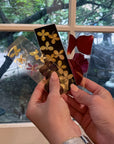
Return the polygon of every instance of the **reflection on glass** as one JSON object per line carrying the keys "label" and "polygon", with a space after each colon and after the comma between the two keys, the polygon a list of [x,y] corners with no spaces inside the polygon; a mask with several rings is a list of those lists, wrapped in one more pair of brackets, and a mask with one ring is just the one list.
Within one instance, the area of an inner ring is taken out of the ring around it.
{"label": "reflection on glass", "polygon": [[[26,69],[23,69],[13,61],[12,63],[6,72],[1,76],[0,81],[0,123],[9,122],[7,123],[14,122],[23,122],[28,121],[28,120],[25,115],[27,105],[32,93],[34,89],[37,84],[27,73],[25,70]],[[8,53],[8,46],[16,39],[20,36],[23,36],[25,37],[35,44],[34,45],[39,48],[38,43],[36,39],[35,34],[32,32],[1,32],[3,36],[0,36],[0,44],[1,42],[0,49],[0,69],[1,67],[5,61],[5,57]],[[62,42],[65,49],[66,50],[68,42],[67,37],[68,37],[67,32],[59,32],[60,37]],[[39,75],[39,81],[41,80],[40,73]],[[30,48],[28,45],[27,50]]]}
{"label": "reflection on glass", "polygon": [[76,33],[77,36],[82,35],[90,35],[92,34],[94,37],[94,41],[92,49],[91,57],[90,62],[88,73],[88,78],[89,78],[94,81],[108,89],[112,94],[114,98],[114,38],[114,33],[87,33],[87,32],[85,33]]}
{"label": "reflection on glass", "polygon": [[[11,35],[13,39],[10,40],[8,35],[6,38],[2,39],[2,42],[0,52],[0,100],[1,98],[0,105],[0,123],[5,122],[21,122],[28,121],[28,120],[25,115],[26,111],[27,104],[34,89],[36,85],[36,82],[34,81],[33,80],[27,72],[27,70],[18,65],[16,61],[15,62],[16,58],[14,58],[14,54],[16,54],[20,49],[16,47],[16,50],[10,53],[10,50],[8,53],[8,46],[14,41],[12,40],[15,39],[19,33],[18,34],[13,32],[14,33],[10,33],[10,37]],[[26,51],[28,50],[30,45],[31,45],[31,49],[33,49],[33,44],[31,44],[31,42],[25,41],[26,43]],[[39,82],[41,78],[40,75],[41,74],[38,74]],[[5,33],[3,33],[3,35],[7,34],[7,32]],[[9,52],[12,56],[10,58]],[[22,46],[23,47],[25,44],[22,45]],[[20,38],[19,43],[21,40]],[[8,62],[12,61],[11,62],[11,63]],[[7,44],[10,43],[9,45]],[[14,45],[16,46],[16,44]],[[21,33],[22,35],[22,32]]]}
{"label": "reflection on glass", "polygon": [[68,43],[68,33],[66,32],[59,32],[59,35],[61,39],[61,41],[63,45],[65,52],[67,51]]}
{"label": "reflection on glass", "polygon": [[[17,65],[14,61],[10,66],[10,67],[4,74],[0,79],[0,115],[0,123],[7,122],[21,122],[28,121],[28,120],[25,115],[27,104],[34,89],[36,85],[36,82],[33,81],[30,77],[30,76],[25,73],[25,71],[18,66]],[[5,62],[4,55],[8,54],[4,52],[0,53],[0,66]]]}
{"label": "reflection on glass", "polygon": [[77,15],[76,20],[76,24],[81,25],[96,25],[94,26],[99,25],[97,26],[104,25],[102,26],[108,25],[113,26],[114,24],[114,5],[113,0],[108,1],[106,0],[102,1],[98,0],[84,1],[77,0],[77,4],[76,17]]}
{"label": "reflection on glass", "polygon": [[0,1],[0,23],[16,23],[31,24],[35,23],[44,24],[54,23],[57,24],[68,24],[68,14],[69,4],[69,0],[59,0],[61,1],[55,0],[36,0],[32,0],[26,1],[28,0],[21,1],[23,0],[13,1],[6,0],[4,1]]}
{"label": "reflection on glass", "polygon": [[108,81],[106,81],[104,86],[110,91],[111,91],[112,94],[114,90],[114,49],[112,53],[110,53],[109,65],[109,69],[108,67],[110,77]]}

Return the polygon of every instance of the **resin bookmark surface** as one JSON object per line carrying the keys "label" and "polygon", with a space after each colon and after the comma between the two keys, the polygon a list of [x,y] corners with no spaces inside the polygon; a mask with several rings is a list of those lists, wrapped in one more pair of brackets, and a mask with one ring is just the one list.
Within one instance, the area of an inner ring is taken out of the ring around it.
{"label": "resin bookmark surface", "polygon": [[70,86],[71,83],[75,83],[75,81],[69,65],[64,49],[60,38],[57,30],[55,24],[51,24],[53,25],[50,25],[35,29],[35,33],[37,37],[39,45],[44,57],[45,57],[45,64],[40,68],[40,72],[47,78],[47,82],[49,80],[50,76],[53,71],[56,71],[59,77],[61,89],[61,93],[66,92],[69,90]]}

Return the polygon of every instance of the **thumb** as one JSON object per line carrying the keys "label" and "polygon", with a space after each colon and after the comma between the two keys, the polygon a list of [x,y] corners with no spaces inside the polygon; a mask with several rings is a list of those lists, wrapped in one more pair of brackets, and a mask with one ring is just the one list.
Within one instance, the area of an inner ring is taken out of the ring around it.
{"label": "thumb", "polygon": [[76,85],[72,84],[71,85],[71,93],[75,99],[75,100],[81,104],[83,104],[87,106],[91,105],[92,95],[91,95],[84,91],[78,88]]}
{"label": "thumb", "polygon": [[53,72],[51,75],[49,83],[49,93],[60,94],[59,92],[60,88],[60,85],[58,76],[56,72]]}

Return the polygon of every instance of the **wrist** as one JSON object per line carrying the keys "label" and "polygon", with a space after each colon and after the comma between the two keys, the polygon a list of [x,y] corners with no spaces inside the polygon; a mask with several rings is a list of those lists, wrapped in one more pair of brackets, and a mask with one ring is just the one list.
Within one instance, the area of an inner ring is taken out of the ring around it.
{"label": "wrist", "polygon": [[63,144],[65,141],[74,137],[78,137],[81,136],[81,132],[79,127],[76,125],[77,126],[72,125],[68,124],[70,125],[65,125],[67,126],[63,125],[65,126],[61,125],[61,127],[58,127],[55,129],[53,131],[50,138],[49,139],[50,143],[55,144]]}

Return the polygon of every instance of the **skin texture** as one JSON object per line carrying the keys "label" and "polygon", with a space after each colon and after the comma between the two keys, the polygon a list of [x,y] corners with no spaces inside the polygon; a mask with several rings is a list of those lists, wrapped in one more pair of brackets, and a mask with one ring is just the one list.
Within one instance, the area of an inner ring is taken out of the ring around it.
{"label": "skin texture", "polygon": [[114,142],[114,102],[112,97],[110,93],[104,88],[92,81],[84,77],[82,85],[92,93],[93,94],[88,94],[88,93],[80,89],[76,86],[73,83],[71,86],[71,93],[73,97],[74,98],[68,97],[70,96],[64,95],[64,98],[67,103],[68,103],[71,115],[75,118],[74,119],[78,121],[78,123],[82,126],[86,133],[95,144],[108,144],[106,143],[113,144]]}
{"label": "skin texture", "polygon": [[[71,120],[70,111],[69,111],[67,103],[64,100],[62,96],[61,96],[59,92],[60,88],[59,80],[57,74],[54,72],[53,72],[50,79],[49,86],[49,94],[46,93],[44,89],[44,82],[42,81],[38,84],[33,93],[28,105],[26,116],[33,122],[44,135],[49,141],[50,143],[55,144],[61,144],[68,139],[74,137],[79,137],[81,134],[79,127]],[[45,97],[47,97],[46,101],[45,98]]]}
{"label": "skin texture", "polygon": [[73,137],[78,137],[81,135],[80,128],[71,120],[71,116],[79,122],[79,123],[83,128],[87,134],[95,144],[108,144],[106,143],[112,144],[114,140],[113,136],[114,134],[114,102],[112,97],[110,93],[105,89],[94,82],[88,79],[84,78],[82,82],[82,86],[91,91],[91,95],[86,92],[80,89],[72,83],[70,93],[73,96],[71,97],[66,94],[64,94],[60,95],[59,90],[60,90],[60,86],[59,81],[57,74],[53,72],[50,79],[49,86],[49,94],[46,93],[44,89],[44,82],[42,81],[39,83],[35,89],[29,102],[26,115],[36,126],[52,144],[61,144],[68,139],[72,138]]}

